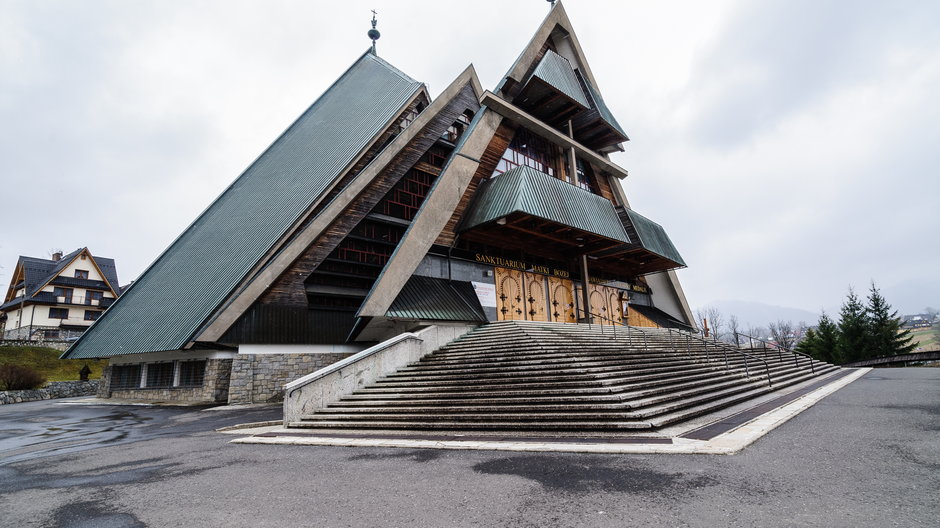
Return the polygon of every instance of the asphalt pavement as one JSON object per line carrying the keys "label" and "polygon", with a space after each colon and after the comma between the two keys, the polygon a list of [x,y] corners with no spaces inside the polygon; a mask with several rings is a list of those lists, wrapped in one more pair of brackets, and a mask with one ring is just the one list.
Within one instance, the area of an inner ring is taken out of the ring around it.
{"label": "asphalt pavement", "polygon": [[876,369],[823,400],[736,455],[599,455],[292,446],[236,445],[213,429],[227,425],[278,418],[279,407],[234,410],[66,405],[48,401],[0,407],[0,527],[237,527],[298,526],[337,527],[386,526],[392,527],[711,526],[938,526],[940,505],[940,368]]}

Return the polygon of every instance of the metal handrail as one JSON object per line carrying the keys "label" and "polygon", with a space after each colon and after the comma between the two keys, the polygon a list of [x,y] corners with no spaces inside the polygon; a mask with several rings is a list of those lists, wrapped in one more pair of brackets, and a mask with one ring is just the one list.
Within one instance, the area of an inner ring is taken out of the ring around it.
{"label": "metal handrail", "polygon": [[[751,349],[754,349],[753,343],[755,340],[761,343],[762,349],[766,350],[766,346],[776,347],[779,352],[784,351],[793,355],[795,364],[798,368],[800,365],[797,356],[802,356],[808,359],[811,368],[811,372],[815,374],[815,360],[809,355],[795,350],[788,347],[783,347],[777,344],[773,344],[759,338],[755,338],[749,335],[738,332],[734,332],[736,341],[737,343],[738,337],[745,337],[749,339]],[[783,360],[782,355],[780,357],[781,363]]]}
{"label": "metal handrail", "polygon": [[[715,346],[723,351],[726,370],[730,370],[730,364],[727,357],[727,352],[730,350],[743,356],[745,364],[745,374],[747,379],[750,379],[748,359],[758,360],[764,364],[765,370],[767,376],[768,386],[772,388],[772,380],[769,365],[764,358],[746,353],[739,349],[723,342],[715,341]],[[591,315],[615,323],[613,326],[626,326],[628,330],[633,329],[640,332],[644,337],[646,350],[648,351],[648,333],[640,327],[633,327],[629,325],[624,325],[602,315],[584,310],[578,310],[579,312]],[[672,332],[674,331],[681,335],[686,333],[687,339],[687,350],[690,350],[690,338],[699,339],[704,345],[704,350],[707,362],[710,360],[708,353],[708,340],[697,336],[693,336],[691,332],[686,332],[677,329],[665,328],[669,333],[671,342]],[[673,341],[673,349],[677,352],[675,344]],[[599,325],[603,332],[603,325]],[[593,323],[588,322],[589,326]]]}
{"label": "metal handrail", "polygon": [[[745,373],[749,380],[749,368],[747,358],[750,358],[761,361],[764,365],[766,374],[767,372],[768,386],[772,386],[772,379],[769,366],[765,358],[747,353],[732,345],[718,340],[712,342],[717,346],[719,345],[727,351],[728,350],[741,354],[745,360]],[[701,341],[708,344],[708,339],[695,335],[691,332],[684,332],[678,329],[677,332],[681,332],[686,334],[690,337]]]}

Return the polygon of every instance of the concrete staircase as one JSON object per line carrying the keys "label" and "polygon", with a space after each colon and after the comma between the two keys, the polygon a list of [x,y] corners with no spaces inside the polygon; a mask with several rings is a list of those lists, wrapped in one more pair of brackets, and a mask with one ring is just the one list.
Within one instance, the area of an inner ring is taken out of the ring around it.
{"label": "concrete staircase", "polygon": [[650,430],[697,417],[835,371],[837,367],[785,352],[744,349],[704,340],[692,334],[664,329],[613,328],[594,325],[513,321],[486,324],[391,375],[297,421],[289,427],[325,429],[440,431],[573,432]]}

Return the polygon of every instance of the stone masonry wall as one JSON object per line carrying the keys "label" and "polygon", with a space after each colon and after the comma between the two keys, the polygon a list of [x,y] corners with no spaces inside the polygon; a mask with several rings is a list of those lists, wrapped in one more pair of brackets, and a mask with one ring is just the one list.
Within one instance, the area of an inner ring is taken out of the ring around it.
{"label": "stone masonry wall", "polygon": [[91,380],[89,381],[75,381],[51,382],[46,386],[40,389],[32,390],[8,391],[0,391],[0,405],[61,398],[95,395],[99,385],[99,380]]}
{"label": "stone masonry wall", "polygon": [[51,348],[64,352],[72,343],[63,341],[43,340],[37,340],[29,341],[24,339],[20,340],[2,339],[0,342],[0,347],[8,346],[12,347],[37,346]]}
{"label": "stone masonry wall", "polygon": [[228,396],[229,403],[257,403],[282,401],[284,397],[284,385],[289,382],[325,367],[352,355],[352,353],[328,353],[326,354],[266,354],[260,355],[242,354],[235,358],[232,367],[232,376]]}
{"label": "stone masonry wall", "polygon": [[110,390],[111,365],[105,368],[102,375],[102,382],[97,395],[102,398],[112,398],[179,403],[224,403],[228,400],[231,375],[232,359],[207,359],[204,383],[202,387],[187,387],[153,388]]}

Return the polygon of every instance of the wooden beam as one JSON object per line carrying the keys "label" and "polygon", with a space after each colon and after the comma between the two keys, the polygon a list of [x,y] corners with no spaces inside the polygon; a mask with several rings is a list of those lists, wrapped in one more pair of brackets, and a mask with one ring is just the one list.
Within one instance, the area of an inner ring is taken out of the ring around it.
{"label": "wooden beam", "polygon": [[623,180],[628,175],[627,171],[589,148],[544,123],[540,120],[516,106],[489,91],[485,91],[480,103],[487,106],[499,114],[531,130],[553,144],[566,148],[573,148],[580,156],[593,165],[599,167],[601,171],[610,173]]}

